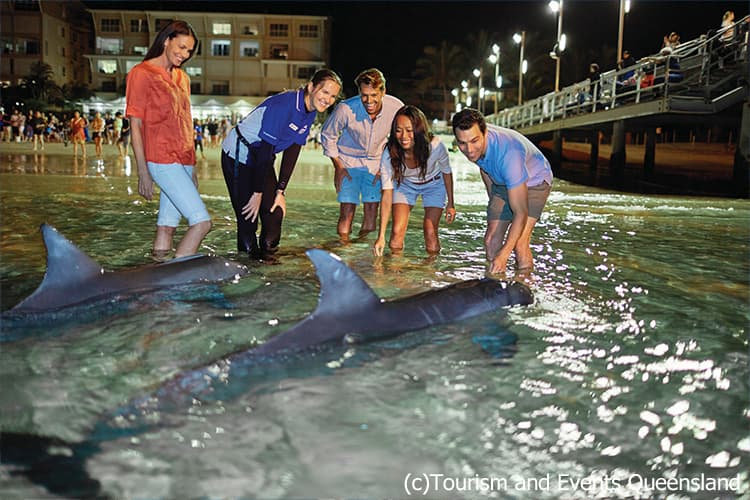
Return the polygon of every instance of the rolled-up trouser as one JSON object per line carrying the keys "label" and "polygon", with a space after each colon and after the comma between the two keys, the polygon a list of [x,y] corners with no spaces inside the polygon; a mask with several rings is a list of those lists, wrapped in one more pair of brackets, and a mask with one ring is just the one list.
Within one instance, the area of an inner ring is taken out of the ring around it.
{"label": "rolled-up trouser", "polygon": [[[252,164],[252,155],[250,155],[248,165],[240,162],[235,176],[235,160],[228,155],[226,151],[222,151],[221,163],[224,177],[236,217],[237,227],[237,249],[241,252],[246,252],[256,256],[261,254],[275,251],[279,246],[283,216],[282,210],[278,207],[273,213],[269,210],[273,205],[276,193],[277,179],[274,168],[267,174],[263,186],[257,186],[253,184],[252,169],[258,167]],[[259,215],[254,222],[248,219],[242,213],[242,207],[246,205],[254,192],[262,192],[262,200]],[[261,230],[259,241],[256,234],[259,220],[261,224]]]}

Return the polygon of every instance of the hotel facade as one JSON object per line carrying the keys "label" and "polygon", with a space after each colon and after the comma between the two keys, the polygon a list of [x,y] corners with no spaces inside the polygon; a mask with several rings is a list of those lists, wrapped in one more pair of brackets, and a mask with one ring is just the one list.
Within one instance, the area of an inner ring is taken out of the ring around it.
{"label": "hotel facade", "polygon": [[[227,115],[227,110],[240,114],[247,113],[267,96],[302,85],[317,70],[328,65],[330,58],[330,36],[331,24],[330,17],[219,12],[114,10],[110,9],[85,9],[89,16],[85,27],[79,27],[60,12],[57,16],[64,27],[45,21],[51,9],[62,10],[80,2],[16,1],[2,0],[3,42],[16,46],[23,40],[33,39],[30,45],[35,56],[27,58],[49,63],[53,67],[58,84],[78,82],[86,83],[97,95],[86,107],[99,110],[123,109],[126,78],[130,69],[141,61],[159,30],[172,19],[184,19],[192,25],[200,42],[194,55],[183,67],[190,77],[194,115],[198,117]],[[0,80],[13,84],[28,73],[29,64],[7,64],[3,59]],[[71,39],[61,39],[60,33],[75,33],[80,46],[74,46]],[[16,27],[7,26],[6,11],[14,13]],[[19,17],[29,29],[19,29]],[[72,69],[77,60],[79,70]],[[71,69],[59,71],[65,65]]]}

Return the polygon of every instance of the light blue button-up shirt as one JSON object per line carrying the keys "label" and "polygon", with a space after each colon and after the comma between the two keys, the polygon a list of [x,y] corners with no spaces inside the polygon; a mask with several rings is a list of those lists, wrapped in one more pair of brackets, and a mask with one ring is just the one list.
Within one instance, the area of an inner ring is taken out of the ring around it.
{"label": "light blue button-up shirt", "polygon": [[549,163],[540,150],[527,138],[517,131],[488,124],[486,138],[487,146],[484,156],[476,161],[477,165],[489,175],[494,184],[503,185],[511,189],[525,182],[529,188],[546,182],[551,185],[553,178],[552,171]]}
{"label": "light blue button-up shirt", "polygon": [[396,113],[403,105],[402,101],[392,96],[385,94],[382,100],[382,109],[374,121],[370,118],[358,94],[339,103],[324,124],[321,135],[324,154],[331,158],[339,158],[345,168],[366,167],[371,174],[375,175],[379,172],[381,156],[390,131],[392,121]]}

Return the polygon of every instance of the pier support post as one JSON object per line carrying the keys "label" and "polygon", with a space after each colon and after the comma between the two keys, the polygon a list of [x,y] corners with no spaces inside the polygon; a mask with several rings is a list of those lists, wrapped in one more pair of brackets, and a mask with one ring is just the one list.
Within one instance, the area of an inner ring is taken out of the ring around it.
{"label": "pier support post", "polygon": [[556,173],[562,170],[563,145],[562,136],[562,130],[555,130],[553,133],[553,140],[552,163],[553,171]]}
{"label": "pier support post", "polygon": [[596,171],[598,167],[599,145],[599,130],[591,131],[590,140],[591,138],[590,161],[589,165],[592,172]]}
{"label": "pier support post", "polygon": [[652,176],[654,172],[655,162],[656,131],[654,127],[650,127],[645,132],[644,173],[647,178]]}
{"label": "pier support post", "polygon": [[747,101],[743,103],[741,123],[737,139],[737,145],[735,153],[733,172],[733,180],[736,187],[736,193],[738,196],[747,197],[750,193],[750,102]]}
{"label": "pier support post", "polygon": [[613,121],[612,138],[612,146],[610,160],[610,167],[613,173],[620,176],[623,172],[626,162],[625,137],[625,125],[624,120],[619,120],[614,122]]}

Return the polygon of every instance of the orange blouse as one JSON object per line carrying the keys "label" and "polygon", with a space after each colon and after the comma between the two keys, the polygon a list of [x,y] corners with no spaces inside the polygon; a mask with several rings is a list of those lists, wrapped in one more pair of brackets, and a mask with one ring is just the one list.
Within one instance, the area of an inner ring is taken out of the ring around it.
{"label": "orange blouse", "polygon": [[193,132],[190,101],[190,79],[180,68],[173,68],[171,74],[164,69],[144,61],[133,67],[127,75],[126,98],[126,117],[141,118],[146,161],[163,164],[178,163],[185,165],[195,165],[196,160],[193,142]]}

